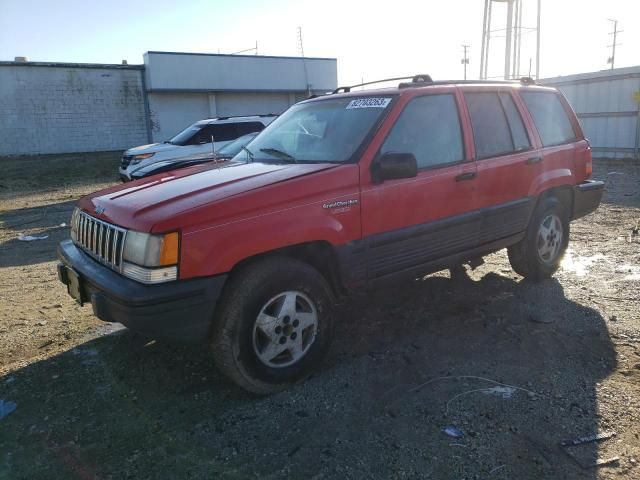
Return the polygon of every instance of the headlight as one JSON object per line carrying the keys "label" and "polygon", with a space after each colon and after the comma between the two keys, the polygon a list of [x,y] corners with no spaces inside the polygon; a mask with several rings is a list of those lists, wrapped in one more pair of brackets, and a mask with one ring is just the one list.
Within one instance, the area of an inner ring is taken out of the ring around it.
{"label": "headlight", "polygon": [[135,165],[139,163],[143,160],[151,157],[155,155],[155,153],[148,153],[144,154],[141,154],[133,156],[132,161],[131,159],[130,165]]}
{"label": "headlight", "polygon": [[125,276],[144,283],[160,283],[177,279],[177,270],[179,255],[179,232],[173,232],[161,235],[150,234],[132,231],[128,231],[125,238],[125,242],[122,256],[123,260],[122,272]]}

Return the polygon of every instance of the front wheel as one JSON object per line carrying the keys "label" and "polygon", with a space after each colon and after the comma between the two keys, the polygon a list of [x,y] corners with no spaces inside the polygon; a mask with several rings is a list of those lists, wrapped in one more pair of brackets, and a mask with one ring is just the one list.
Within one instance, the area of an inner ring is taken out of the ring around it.
{"label": "front wheel", "polygon": [[561,204],[559,200],[553,197],[548,197],[540,202],[534,213],[526,232],[525,238],[515,245],[508,248],[508,255],[512,268],[519,274],[529,279],[540,280],[552,276],[558,269],[567,247],[569,238],[569,221],[565,206]]}
{"label": "front wheel", "polygon": [[269,394],[282,389],[309,376],[322,358],[329,344],[333,322],[333,295],[326,281],[318,271],[305,263],[292,259],[276,257],[259,261],[236,272],[225,289],[214,325],[212,337],[213,354],[219,370],[244,389],[257,394]]}

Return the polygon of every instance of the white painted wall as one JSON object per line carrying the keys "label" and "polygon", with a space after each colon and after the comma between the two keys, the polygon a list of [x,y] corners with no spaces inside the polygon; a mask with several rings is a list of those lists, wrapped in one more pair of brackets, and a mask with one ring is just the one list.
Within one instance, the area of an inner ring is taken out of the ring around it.
{"label": "white painted wall", "polygon": [[[193,123],[200,120],[210,117],[208,95],[205,93],[150,93],[148,96],[151,121],[153,142],[161,142],[169,139]],[[136,145],[130,145],[131,148]]]}
{"label": "white painted wall", "polygon": [[221,91],[269,91],[273,92],[306,91],[308,82],[314,91],[327,91],[335,89],[337,85],[337,59],[324,58],[278,57],[247,55],[224,55],[157,52],[147,52],[144,56],[147,86],[151,91],[162,90]]}
{"label": "white painted wall", "polygon": [[85,68],[74,66],[19,65],[12,62],[0,63],[0,155],[41,154],[104,151],[125,149],[131,146],[147,143],[147,134],[142,83],[142,73],[140,69],[107,68]]}
{"label": "white painted wall", "polygon": [[259,114],[279,114],[285,110],[290,106],[290,96],[286,93],[217,93],[216,98],[217,110],[218,116],[246,115]]}
{"label": "white painted wall", "polygon": [[153,141],[160,142],[168,139],[194,122],[207,118],[213,118],[219,116],[230,116],[281,113],[301,98],[294,94],[284,93],[183,93],[162,93],[149,93],[149,102],[152,124]]}

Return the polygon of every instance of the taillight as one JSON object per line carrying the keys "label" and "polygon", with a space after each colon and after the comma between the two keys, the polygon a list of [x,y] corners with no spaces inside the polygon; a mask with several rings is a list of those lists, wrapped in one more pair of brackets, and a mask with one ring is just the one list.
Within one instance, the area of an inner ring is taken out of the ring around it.
{"label": "taillight", "polygon": [[585,165],[585,169],[586,179],[587,179],[591,178],[593,171],[592,157],[590,141],[589,140],[585,138],[586,144],[586,148],[584,153],[585,159],[586,157]]}

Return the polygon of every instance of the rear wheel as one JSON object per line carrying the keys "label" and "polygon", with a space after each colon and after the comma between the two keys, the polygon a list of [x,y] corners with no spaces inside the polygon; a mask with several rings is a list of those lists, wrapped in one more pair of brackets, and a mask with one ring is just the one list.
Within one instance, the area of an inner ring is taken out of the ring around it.
{"label": "rear wheel", "polygon": [[320,273],[310,266],[297,260],[285,258],[272,258],[258,261],[236,272],[225,289],[215,323],[212,338],[213,353],[218,368],[228,377],[243,388],[253,393],[266,394],[280,390],[309,376],[326,352],[331,337],[333,321],[333,296],[327,283]]}
{"label": "rear wheel", "polygon": [[508,255],[512,267],[519,275],[535,280],[540,280],[552,276],[557,270],[568,245],[569,235],[569,223],[567,211],[557,198],[549,197],[542,200],[536,209],[526,232],[525,238],[515,245],[508,248]]}

